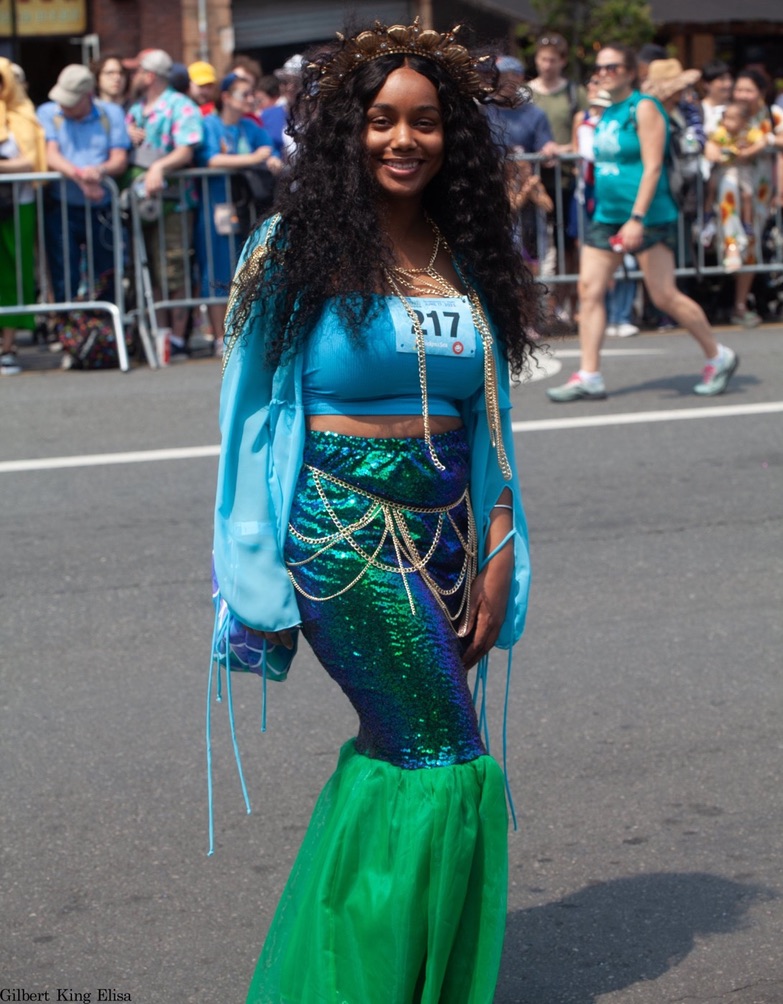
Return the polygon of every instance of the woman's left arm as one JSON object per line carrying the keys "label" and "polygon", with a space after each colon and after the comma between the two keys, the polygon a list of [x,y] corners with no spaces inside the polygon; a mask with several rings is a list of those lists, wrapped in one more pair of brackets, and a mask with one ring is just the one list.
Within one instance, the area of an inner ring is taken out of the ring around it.
{"label": "woman's left arm", "polygon": [[514,569],[513,512],[513,497],[510,489],[504,488],[490,515],[490,524],[486,539],[485,553],[489,555],[506,539],[505,544],[491,559],[477,576],[471,587],[471,608],[469,618],[461,634],[471,640],[462,658],[466,669],[470,669],[487,655],[498,639],[506,613]]}
{"label": "woman's left arm", "polygon": [[207,162],[207,168],[223,168],[229,170],[240,170],[255,167],[266,163],[272,155],[272,145],[264,145],[249,153],[244,154],[218,153],[210,157]]}
{"label": "woman's left arm", "polygon": [[[667,130],[667,125],[662,113],[652,100],[640,100],[636,107],[636,117],[643,171],[630,216],[645,217],[653,200],[663,168]],[[641,246],[643,240],[644,224],[638,220],[631,218],[618,231],[626,251],[633,252]]]}
{"label": "woman's left arm", "polygon": [[35,168],[32,159],[22,154],[12,158],[0,159],[0,173],[24,173],[33,172]]}
{"label": "woman's left arm", "polygon": [[762,138],[738,150],[735,156],[737,161],[742,162],[752,161],[761,154],[769,152],[769,144],[766,136],[763,136]]}

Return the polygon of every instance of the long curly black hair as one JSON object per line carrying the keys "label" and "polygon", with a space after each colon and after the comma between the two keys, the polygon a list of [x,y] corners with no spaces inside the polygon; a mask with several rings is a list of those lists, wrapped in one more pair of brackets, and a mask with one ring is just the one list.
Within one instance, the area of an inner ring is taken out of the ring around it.
{"label": "long curly black hair", "polygon": [[337,308],[351,337],[360,340],[364,323],[378,306],[377,293],[385,289],[383,270],[394,264],[393,249],[379,223],[380,189],[372,175],[363,143],[366,111],[391,72],[405,65],[424,75],[435,86],[440,101],[444,133],[444,165],[423,193],[423,207],[438,225],[456,257],[458,265],[483,296],[512,372],[520,372],[532,347],[527,331],[535,327],[540,301],[535,282],[512,242],[512,216],[504,183],[503,156],[492,140],[488,120],[475,101],[462,95],[451,75],[436,62],[418,56],[395,54],[368,61],[350,75],[334,95],[317,94],[317,70],[311,69],[293,113],[293,134],[298,144],[290,173],[280,190],[274,210],[282,215],[265,260],[252,260],[236,277],[230,323],[238,332],[250,314],[258,312],[273,333],[266,343],[266,362],[273,365],[300,348],[315,324],[328,298],[337,297]]}

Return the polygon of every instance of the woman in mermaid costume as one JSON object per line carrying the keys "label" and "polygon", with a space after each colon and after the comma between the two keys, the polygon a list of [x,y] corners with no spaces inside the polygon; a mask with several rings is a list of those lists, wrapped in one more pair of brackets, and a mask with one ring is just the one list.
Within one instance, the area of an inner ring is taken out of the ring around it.
{"label": "woman in mermaid costume", "polygon": [[468,672],[477,666],[479,691],[486,680],[488,651],[496,644],[510,652],[524,625],[529,579],[527,532],[514,463],[508,373],[524,368],[537,300],[533,281],[515,250],[503,169],[479,104],[495,94],[493,62],[473,55],[449,32],[377,25],[320,50],[306,66],[303,93],[293,115],[298,150],[274,214],[251,235],[233,284],[227,315],[214,556],[219,608],[232,624],[247,626],[283,676],[298,630],[358,712],[358,735],[343,746],[337,767],[319,799],[266,940],[247,997],[248,1004],[490,1004],[496,984],[505,924],[508,821],[503,769],[486,751]]}

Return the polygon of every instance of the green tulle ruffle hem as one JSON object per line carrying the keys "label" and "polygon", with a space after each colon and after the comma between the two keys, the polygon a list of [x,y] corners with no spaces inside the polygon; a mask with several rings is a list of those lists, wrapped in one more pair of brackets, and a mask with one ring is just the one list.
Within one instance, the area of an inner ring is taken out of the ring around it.
{"label": "green tulle ruffle hem", "polygon": [[507,817],[503,772],[493,759],[487,755],[466,763],[436,768],[404,769],[356,753],[352,740],[343,746],[336,770],[321,793],[265,943],[247,996],[247,1004],[491,1004],[497,979],[505,925],[507,885]]}

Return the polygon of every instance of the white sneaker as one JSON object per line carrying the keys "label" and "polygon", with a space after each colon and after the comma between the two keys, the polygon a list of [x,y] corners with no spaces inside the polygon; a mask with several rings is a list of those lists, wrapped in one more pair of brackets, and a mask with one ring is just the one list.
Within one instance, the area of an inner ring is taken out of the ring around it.
{"label": "white sneaker", "polygon": [[605,330],[605,337],[618,337],[618,325],[608,324]]}
{"label": "white sneaker", "polygon": [[732,350],[724,347],[718,364],[708,363],[704,368],[701,382],[696,385],[693,389],[697,395],[706,396],[715,396],[723,393],[739,364],[739,356]]}
{"label": "white sneaker", "polygon": [[624,338],[636,336],[640,333],[640,329],[636,325],[629,323],[623,323],[618,325],[615,333],[617,337]]}
{"label": "white sneaker", "polygon": [[603,400],[607,397],[605,386],[602,376],[598,373],[593,380],[585,382],[577,372],[573,374],[565,384],[561,386],[547,389],[546,393],[550,400],[556,403],[563,403],[575,401],[582,399]]}

